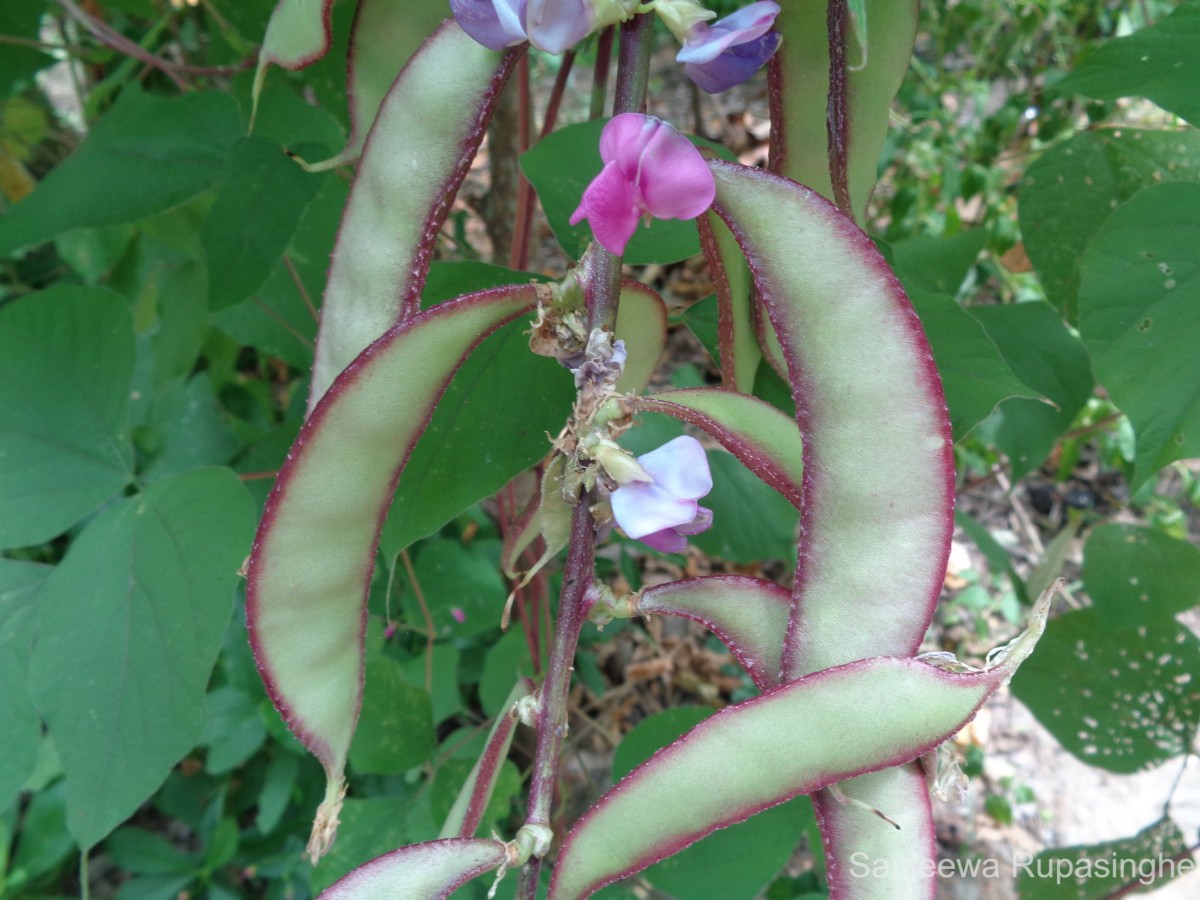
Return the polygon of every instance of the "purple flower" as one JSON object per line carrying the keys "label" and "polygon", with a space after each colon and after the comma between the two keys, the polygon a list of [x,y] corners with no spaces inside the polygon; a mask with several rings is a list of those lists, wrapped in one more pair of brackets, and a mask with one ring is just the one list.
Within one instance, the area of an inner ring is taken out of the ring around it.
{"label": "purple flower", "polygon": [[595,20],[595,13],[591,0],[529,0],[526,16],[526,27],[530,42],[541,50],[555,54],[564,52],[591,33]]}
{"label": "purple flower", "polygon": [[692,219],[707,210],[715,198],[715,181],[704,159],[690,141],[669,124],[658,119],[635,113],[625,113],[615,117],[606,124],[601,134],[600,153],[605,167],[585,190],[578,207],[569,220],[572,225],[587,218],[597,240],[611,253],[621,256],[641,217]]}
{"label": "purple flower", "polygon": [[451,0],[451,10],[460,27],[475,41],[491,50],[499,50],[522,43],[527,39],[525,27],[526,0]]}
{"label": "purple flower", "polygon": [[698,534],[712,525],[712,512],[700,506],[697,501],[712,489],[712,480],[705,452],[697,440],[688,436],[682,436],[636,459],[653,481],[630,481],[621,485],[611,494],[611,504],[614,518],[627,535],[663,552],[682,552],[686,546],[686,536]]}
{"label": "purple flower", "polygon": [[551,53],[561,53],[588,35],[597,24],[593,0],[451,0],[451,10],[460,27],[477,42],[492,50],[499,50],[528,41],[538,48]]}
{"label": "purple flower", "polygon": [[705,92],[718,93],[747,80],[767,62],[779,46],[780,34],[769,31],[780,10],[779,5],[771,0],[760,0],[710,25],[702,21],[692,25],[676,60],[685,64],[685,73]]}

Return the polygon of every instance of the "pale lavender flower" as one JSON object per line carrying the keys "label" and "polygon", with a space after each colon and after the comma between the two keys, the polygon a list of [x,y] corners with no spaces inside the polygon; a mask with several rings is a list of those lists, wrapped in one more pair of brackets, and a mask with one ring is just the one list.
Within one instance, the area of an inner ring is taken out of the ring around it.
{"label": "pale lavender flower", "polygon": [[528,41],[535,47],[550,53],[561,53],[580,41],[600,24],[611,24],[612,13],[606,10],[606,22],[597,22],[596,0],[451,0],[451,10],[460,27],[477,42],[492,50],[499,50]]}
{"label": "pale lavender flower", "polygon": [[527,39],[525,26],[526,0],[451,0],[450,4],[452,12],[459,26],[477,42],[491,50],[499,50],[522,43]]}
{"label": "pale lavender flower", "polygon": [[653,481],[629,481],[619,486],[611,495],[611,504],[614,518],[627,535],[663,552],[682,552],[686,546],[686,536],[700,533],[712,525],[712,513],[697,502],[712,489],[712,480],[705,452],[697,440],[688,436],[681,436],[636,459]]}

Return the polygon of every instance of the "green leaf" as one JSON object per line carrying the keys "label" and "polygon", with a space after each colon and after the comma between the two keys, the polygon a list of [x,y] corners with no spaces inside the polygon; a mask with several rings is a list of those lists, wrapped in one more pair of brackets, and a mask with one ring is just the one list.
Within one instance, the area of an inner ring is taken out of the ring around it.
{"label": "green leaf", "polygon": [[299,278],[299,284],[284,259],[277,259],[266,280],[249,299],[213,314],[214,325],[241,344],[254,347],[260,352],[280,359],[299,370],[306,371],[312,368],[317,326],[316,306],[319,302],[329,264],[329,255],[347,197],[348,187],[342,179],[332,178],[327,180],[303,214],[287,252],[287,257]]}
{"label": "green leaf", "polygon": [[253,513],[247,493],[230,471],[211,469],[163,479],[145,493],[115,505],[88,526],[47,581],[39,611],[39,637],[31,664],[31,690],[62,758],[68,785],[68,828],[82,848],[92,847],[160,785],[173,765],[197,742],[203,730],[205,689],[230,613],[237,570],[249,546]]}
{"label": "green leaf", "polygon": [[528,320],[521,319],[502,328],[478,346],[455,375],[410,458],[399,483],[379,544],[387,560],[414,541],[429,535],[477,501],[492,494],[549,452],[547,433],[558,433],[569,411],[574,391],[570,374],[553,360],[531,354],[528,345]]}
{"label": "green leaf", "polygon": [[[565,127],[551,133],[520,158],[522,171],[536,190],[550,225],[559,243],[570,258],[579,260],[593,236],[586,221],[573,226],[567,222],[579,204],[585,188],[600,172],[603,166],[599,151],[600,133],[607,121],[600,119]],[[676,262],[698,254],[701,248],[694,221],[656,220],[649,225],[641,222],[627,246],[623,262],[632,265]]]}
{"label": "green leaf", "polygon": [[1089,356],[1081,341],[1067,330],[1057,313],[1044,303],[1021,303],[1009,305],[978,306],[969,310],[999,349],[1010,369],[1029,388],[1043,395],[1054,404],[1013,397],[1003,403],[983,429],[989,430],[995,444],[1009,459],[1014,483],[1040,466],[1091,395],[1094,384]]}
{"label": "green leaf", "polygon": [[1040,651],[1015,678],[1012,689],[1067,750],[1089,764],[1115,772],[1135,772],[1182,753],[1190,747],[1200,723],[1200,643],[1173,615],[1200,603],[1200,550],[1150,530],[1109,524],[1093,531],[1085,548],[1083,582],[1095,606],[1068,613],[1053,621]]}
{"label": "green leaf", "polygon": [[796,552],[795,536],[798,512],[783,496],[765,484],[728,452],[716,450],[707,453],[713,480],[713,489],[701,502],[713,512],[713,528],[689,539],[706,554],[740,563],[750,563],[765,559],[793,560]]}
{"label": "green leaf", "polygon": [[[685,850],[647,869],[642,876],[660,890],[679,897],[755,897],[786,864],[812,818],[811,804],[806,797],[799,797],[728,828],[720,830]],[[668,745],[711,714],[714,710],[692,707],[678,707],[647,717],[622,739],[613,756],[613,779],[623,777],[661,748]],[[597,900],[618,896],[619,887],[597,892]]]}
{"label": "green leaf", "polygon": [[161,834],[134,827],[123,827],[112,834],[105,842],[104,851],[118,868],[136,874],[160,875],[190,873],[195,869],[196,859],[185,853]]}
{"label": "green leaf", "polygon": [[244,763],[263,745],[267,736],[266,727],[259,713],[259,698],[233,687],[225,686],[210,692],[206,699],[206,723],[200,743],[209,748],[204,766],[207,772],[214,775],[224,774]]}
{"label": "green leaf", "polygon": [[909,294],[929,342],[944,388],[955,441],[960,440],[991,414],[1001,402],[1011,397],[1038,398],[1038,394],[1020,381],[1009,367],[996,346],[976,320],[949,297],[910,289]]}
{"label": "green leaf", "polygon": [[256,810],[255,826],[262,834],[271,834],[279,824],[288,805],[300,768],[299,756],[289,753],[278,753],[268,764]]}
{"label": "green leaf", "polygon": [[0,755],[0,813],[16,798],[34,768],[42,735],[41,723],[29,694],[28,681],[29,661],[34,638],[35,614],[43,583],[51,570],[49,566],[0,557],[0,646],[5,649],[0,655],[0,734],[4,735],[5,752]]}
{"label": "green leaf", "polygon": [[1200,105],[1195,88],[1200,81],[1200,56],[1194,50],[1200,43],[1200,1],[1184,0],[1170,14],[1153,25],[1128,36],[1111,40],[1087,56],[1080,65],[1058,84],[1061,91],[1076,91],[1095,98],[1109,100],[1139,95],[1200,126]]}
{"label": "green leaf", "polygon": [[261,137],[248,137],[240,140],[232,147],[226,165],[226,175],[217,188],[215,202],[211,208],[200,235],[208,270],[209,303],[213,309],[221,309],[244,299],[262,285],[286,248],[307,205],[319,188],[322,178],[305,173],[284,151],[278,143]]}
{"label": "green leaf", "polygon": [[202,265],[197,261],[189,261],[164,269],[156,284],[157,321],[152,333],[153,359],[151,369],[154,386],[162,385],[173,378],[180,378],[191,373],[207,336],[209,316],[205,288],[207,277]]}
{"label": "green leaf", "polygon": [[1200,245],[1200,184],[1175,183],[1150,186],[1116,209],[1090,242],[1081,267],[1080,332],[1091,355],[1097,381],[1105,387],[1114,403],[1129,417],[1136,435],[1135,473],[1131,487],[1135,490],[1169,461],[1200,455],[1200,369],[1192,364],[1200,341],[1200,262],[1194,250]]}
{"label": "green leaf", "polygon": [[1200,131],[1144,131],[1123,128],[1087,131],[1045,152],[1029,167],[1021,184],[1019,199],[1019,219],[1026,250],[1050,301],[1071,322],[1078,321],[1080,268],[1087,244],[1115,209],[1144,187],[1161,182],[1200,180]]}
{"label": "green leaf", "polygon": [[221,416],[209,374],[205,371],[186,381],[180,379],[164,386],[152,395],[137,424],[136,441],[140,450],[150,457],[139,475],[146,482],[201,467],[228,463],[241,446]]}
{"label": "green leaf", "polygon": [[[273,140],[288,148],[306,145],[318,145],[332,149],[340,145],[345,139],[344,129],[332,111],[320,105],[314,105],[303,97],[298,91],[316,90],[315,78],[312,82],[306,77],[304,82],[289,84],[274,80],[266,86],[258,98],[253,131],[254,136]],[[234,83],[235,96],[242,100],[245,96]],[[349,185],[342,180],[343,189],[348,189]]]}
{"label": "green leaf", "polygon": [[[0,97],[6,97],[13,93],[17,83],[29,80],[37,71],[55,63],[54,57],[37,48],[17,45],[8,45],[0,55]],[[46,6],[44,0],[6,0],[0,7],[0,34],[35,41],[39,39],[41,18]]]}
{"label": "green leaf", "polygon": [[1135,881],[1141,881],[1143,886],[1160,888],[1186,869],[1179,865],[1164,865],[1165,861],[1187,850],[1185,838],[1174,821],[1164,818],[1130,838],[1093,845],[1056,848],[1043,851],[1017,867],[1018,876],[1017,885],[1021,900],[1104,900],[1119,893],[1120,889]]}
{"label": "green leaf", "polygon": [[407,620],[424,628],[424,617],[414,593],[418,584],[433,621],[434,631],[439,638],[450,637],[459,638],[498,628],[502,609],[508,592],[492,560],[478,550],[477,546],[467,547],[456,541],[446,540],[431,540],[422,545],[414,563],[417,585],[409,586],[404,603]]}
{"label": "green leaf", "polygon": [[[451,643],[439,643],[432,646],[431,685],[430,697],[435,725],[462,710],[463,702],[459,689],[457,674],[460,656],[458,648]],[[421,654],[401,662],[403,674],[411,685],[424,687],[426,667],[425,650]]]}
{"label": "green leaf", "polygon": [[135,221],[173,207],[193,197],[213,184],[224,172],[225,158],[241,131],[236,103],[223,92],[199,92],[168,100],[131,88],[124,90],[114,107],[95,125],[78,151],[55,169],[39,185],[32,195],[14,206],[0,221],[0,255],[50,239],[71,228],[98,226]]}
{"label": "green leaf", "polygon": [[23,815],[21,835],[9,869],[9,877],[18,873],[26,882],[35,882],[41,876],[57,868],[72,854],[73,848],[66,821],[66,787],[63,781],[59,780],[49,787],[34,794]]}
{"label": "green leaf", "polygon": [[995,539],[983,524],[959,508],[955,512],[955,523],[967,536],[986,559],[991,570],[995,574],[1007,572],[1011,584],[1019,599],[1025,603],[1029,603],[1031,599],[1028,595],[1022,579],[1016,570],[1009,552],[1000,544]]}
{"label": "green leaf", "polygon": [[[485,661],[479,687],[481,707],[489,717],[497,717],[508,709],[510,695],[519,678],[533,676],[533,665],[523,628],[510,628],[489,650]],[[547,650],[543,641],[542,651],[544,658]],[[541,671],[545,670],[544,659]]]}
{"label": "green leaf", "polygon": [[351,746],[349,756],[350,765],[356,772],[374,774],[398,774],[420,765],[430,758],[435,746],[434,726],[429,693],[408,683],[398,663],[382,655],[367,662],[363,702],[362,719]]}
{"label": "green leaf", "polygon": [[963,282],[978,258],[987,240],[987,229],[976,228],[951,236],[930,237],[926,236],[914,237],[893,243],[889,249],[892,262],[906,285],[911,285],[923,291],[957,297]]}
{"label": "green leaf", "polygon": [[1106,524],[1093,529],[1088,539],[1082,577],[1095,606],[1113,626],[1133,627],[1151,620],[1171,617],[1200,605],[1200,550],[1188,542],[1175,539],[1155,530],[1128,525]]}
{"label": "green leaf", "polygon": [[0,309],[0,504],[21,514],[0,517],[0,547],[22,546],[44,541],[60,534],[124,487],[131,478],[133,461],[128,428],[129,391],[134,359],[134,345],[130,319],[123,300],[105,289],[62,285],[30,296]]}
{"label": "green leaf", "polygon": [[714,364],[720,366],[719,329],[719,309],[718,298],[714,293],[685,308],[681,316],[683,322],[708,353]]}

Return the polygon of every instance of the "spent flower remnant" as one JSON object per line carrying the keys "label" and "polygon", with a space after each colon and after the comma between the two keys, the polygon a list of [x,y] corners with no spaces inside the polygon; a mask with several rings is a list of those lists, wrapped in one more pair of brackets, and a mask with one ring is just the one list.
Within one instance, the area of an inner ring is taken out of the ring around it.
{"label": "spent flower remnant", "polygon": [[770,30],[781,7],[770,0],[760,0],[710,25],[703,21],[692,23],[683,39],[684,45],[675,58],[684,65],[687,76],[701,89],[710,93],[718,93],[748,80],[768,61],[778,48],[782,36]]}
{"label": "spent flower remnant", "polygon": [[626,113],[614,117],[603,129],[600,140],[600,152],[604,168],[585,190],[578,207],[569,220],[571,225],[587,219],[598,242],[613,254],[622,255],[641,218],[691,219],[708,210],[715,196],[715,180],[704,159],[688,139],[669,124],[656,118],[636,113]]}
{"label": "spent flower remnant", "polygon": [[[611,495],[611,504],[614,518],[627,535],[663,552],[682,552],[686,546],[686,536],[701,533],[712,525],[712,512],[697,503],[712,489],[712,480],[705,452],[697,440],[688,436],[681,436],[636,459],[644,472],[621,484]],[[645,482],[645,474],[653,480]]]}

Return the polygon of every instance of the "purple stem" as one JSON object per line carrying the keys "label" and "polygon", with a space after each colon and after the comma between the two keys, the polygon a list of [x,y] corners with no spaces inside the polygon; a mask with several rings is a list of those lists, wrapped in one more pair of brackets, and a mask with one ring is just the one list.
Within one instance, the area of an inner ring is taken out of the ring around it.
{"label": "purple stem", "polygon": [[567,82],[573,67],[577,52],[573,49],[564,54],[560,67],[555,79],[547,105],[539,137],[544,138],[554,130],[562,99],[564,95]]}
{"label": "purple stem", "polygon": [[[556,628],[545,679],[542,686],[536,726],[537,740],[526,820],[530,824],[551,825],[550,814],[561,751],[567,728],[567,705],[575,651],[585,617],[584,599],[593,579],[595,533],[589,504],[584,500],[575,508]],[[515,900],[534,900],[540,875],[541,858],[533,856],[522,870]]]}
{"label": "purple stem", "polygon": [[[551,826],[550,811],[567,724],[567,702],[575,653],[585,616],[584,599],[594,577],[595,531],[590,508],[592,499],[585,495],[575,508],[556,626],[545,678],[542,685],[537,723],[537,739],[526,819],[529,824]],[[653,47],[653,24],[650,16],[642,13],[622,26],[613,114],[644,111],[650,58]],[[621,282],[621,259],[595,243],[582,261],[589,330],[603,328],[611,332],[616,318]],[[542,858],[533,855],[522,869],[514,900],[536,900]]]}
{"label": "purple stem", "polygon": [[[614,116],[626,112],[644,112],[648,78],[649,61],[653,48],[653,22],[650,14],[641,14],[622,25],[619,49],[617,79],[613,112]],[[619,301],[621,276],[621,258],[612,254],[597,243],[593,243],[592,247],[581,263],[585,271],[589,330],[600,328],[612,331]]]}
{"label": "purple stem", "polygon": [[589,111],[589,120],[597,119],[602,115],[607,97],[607,84],[615,29],[611,26],[603,30],[598,38]]}
{"label": "purple stem", "polygon": [[629,112],[645,112],[650,57],[653,49],[653,20],[650,13],[638,15],[622,25],[618,61],[617,83],[615,93],[613,115]]}
{"label": "purple stem", "polygon": [[831,181],[836,205],[847,215],[853,217],[853,212],[848,183],[848,108],[849,102],[847,78],[846,52],[848,17],[847,0],[829,0],[827,11],[830,62],[827,113],[828,151]]}
{"label": "purple stem", "polygon": [[70,0],[59,0],[59,3],[67,13],[103,44],[110,48],[140,61],[166,75],[181,92],[187,92],[189,87],[185,80],[179,75],[174,66],[125,37],[89,14]]}

